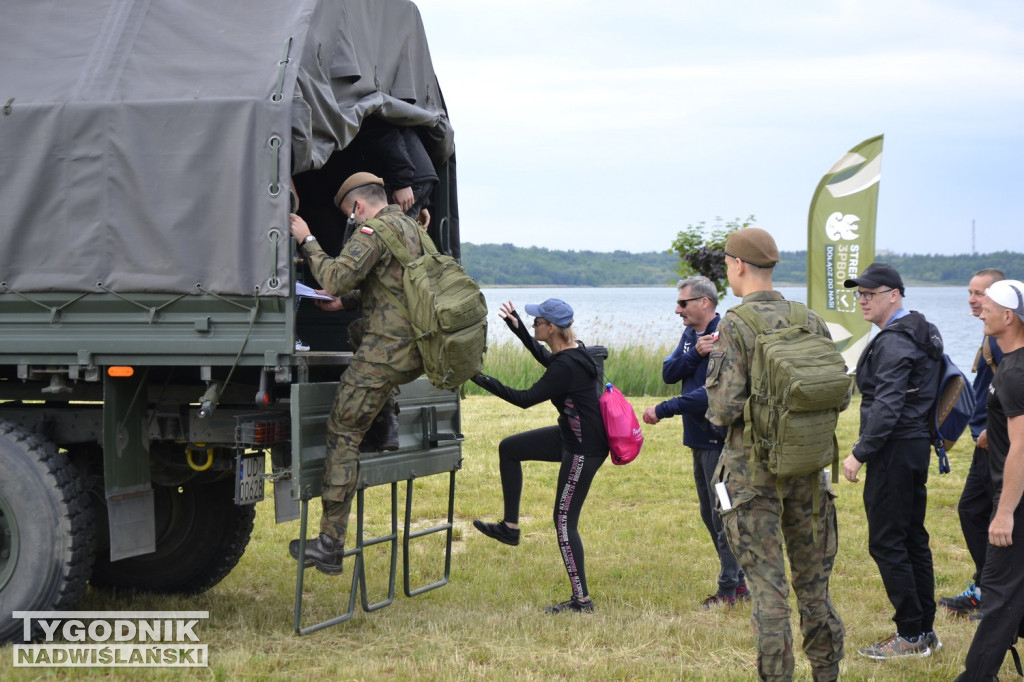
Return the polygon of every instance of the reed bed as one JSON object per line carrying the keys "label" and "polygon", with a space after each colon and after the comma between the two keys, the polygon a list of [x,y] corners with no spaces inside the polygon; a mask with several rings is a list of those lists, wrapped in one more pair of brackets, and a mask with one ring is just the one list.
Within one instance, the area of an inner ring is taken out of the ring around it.
{"label": "reed bed", "polygon": [[[642,345],[606,346],[607,357],[604,361],[605,380],[615,384],[625,395],[640,396],[667,397],[678,395],[680,386],[678,382],[670,385],[664,383],[661,378],[662,362],[676,346],[672,344],[654,347]],[[544,369],[517,341],[515,345],[507,342],[490,346],[485,357],[484,373],[495,377],[510,387],[522,389],[528,388],[542,376]],[[468,382],[465,386],[465,395],[489,395],[486,391]]]}

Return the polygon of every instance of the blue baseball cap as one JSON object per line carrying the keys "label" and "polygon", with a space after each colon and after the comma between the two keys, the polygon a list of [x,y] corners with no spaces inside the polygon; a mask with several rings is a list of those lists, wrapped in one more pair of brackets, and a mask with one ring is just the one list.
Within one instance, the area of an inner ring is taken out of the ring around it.
{"label": "blue baseball cap", "polygon": [[566,303],[559,299],[550,298],[539,304],[526,304],[525,309],[528,314],[534,317],[539,317],[544,319],[559,327],[568,327],[572,324],[574,317],[573,309]]}

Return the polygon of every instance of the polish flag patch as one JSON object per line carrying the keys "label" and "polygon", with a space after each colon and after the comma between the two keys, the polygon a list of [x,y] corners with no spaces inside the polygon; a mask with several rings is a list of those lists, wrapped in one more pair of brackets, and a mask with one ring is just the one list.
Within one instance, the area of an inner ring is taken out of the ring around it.
{"label": "polish flag patch", "polygon": [[373,234],[374,232],[375,231],[371,228],[367,226],[363,226],[362,228],[361,226],[361,231],[365,234]]}

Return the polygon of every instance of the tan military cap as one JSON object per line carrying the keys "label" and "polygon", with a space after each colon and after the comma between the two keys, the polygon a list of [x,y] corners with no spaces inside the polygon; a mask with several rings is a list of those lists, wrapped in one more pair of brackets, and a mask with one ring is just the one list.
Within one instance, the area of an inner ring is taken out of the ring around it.
{"label": "tan military cap", "polygon": [[335,204],[340,210],[345,197],[352,191],[361,187],[375,184],[384,187],[384,180],[368,172],[357,172],[347,178],[341,186],[335,197]]}
{"label": "tan military cap", "polygon": [[770,268],[779,262],[779,252],[772,236],[765,230],[754,227],[750,227],[732,232],[727,239],[725,246],[725,254],[763,268]]}

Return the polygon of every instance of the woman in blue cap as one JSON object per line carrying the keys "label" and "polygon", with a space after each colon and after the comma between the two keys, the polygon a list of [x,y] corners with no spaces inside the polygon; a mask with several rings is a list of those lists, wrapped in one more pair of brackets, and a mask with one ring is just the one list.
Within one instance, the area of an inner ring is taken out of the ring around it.
{"label": "woman in blue cap", "polygon": [[474,527],[487,536],[512,546],[519,544],[519,508],[523,479],[521,462],[526,461],[560,462],[553,517],[559,545],[572,588],[570,600],[546,608],[547,613],[592,612],[595,607],[587,588],[584,566],[584,549],[577,529],[581,510],[594,476],[606,459],[609,449],[599,406],[599,368],[571,328],[574,312],[568,304],[558,299],[549,299],[538,305],[525,305],[526,313],[534,317],[532,338],[511,302],[503,303],[499,315],[539,362],[548,369],[530,389],[518,390],[505,386],[495,378],[482,374],[473,378],[474,383],[511,404],[525,408],[550,400],[559,413],[558,424],[505,437],[499,445],[499,464],[504,503],[503,521],[490,523],[474,520]]}

